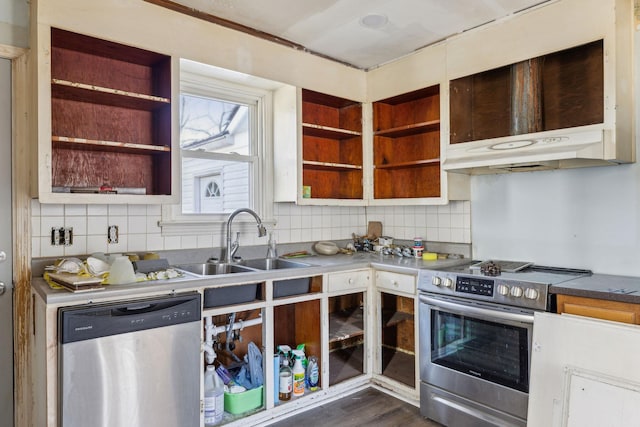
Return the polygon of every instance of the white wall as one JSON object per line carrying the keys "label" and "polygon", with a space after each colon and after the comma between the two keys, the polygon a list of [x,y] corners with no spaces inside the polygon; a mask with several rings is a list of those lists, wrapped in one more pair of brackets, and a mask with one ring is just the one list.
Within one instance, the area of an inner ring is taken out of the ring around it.
{"label": "white wall", "polygon": [[[640,276],[640,163],[612,166],[559,171],[533,172],[496,176],[475,176],[471,180],[472,237],[474,258],[514,259],[558,266],[587,268],[599,273]],[[640,38],[636,30],[635,41],[636,147],[638,145],[638,83],[640,79]]]}

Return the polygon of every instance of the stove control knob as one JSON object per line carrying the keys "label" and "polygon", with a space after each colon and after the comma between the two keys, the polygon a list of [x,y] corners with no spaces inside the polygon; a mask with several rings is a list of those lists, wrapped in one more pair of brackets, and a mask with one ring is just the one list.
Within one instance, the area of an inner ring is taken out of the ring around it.
{"label": "stove control knob", "polygon": [[448,288],[452,288],[453,286],[453,280],[450,278],[446,278],[444,282],[444,286]]}
{"label": "stove control knob", "polygon": [[497,287],[497,293],[503,296],[507,296],[509,294],[510,290],[509,286],[508,286],[504,284],[500,284]]}
{"label": "stove control knob", "polygon": [[536,300],[538,298],[539,294],[539,292],[535,289],[531,288],[527,288],[524,293],[525,298],[532,300]]}
{"label": "stove control knob", "polygon": [[433,276],[432,279],[432,284],[436,286],[441,286],[442,282],[440,277],[436,276]]}
{"label": "stove control knob", "polygon": [[518,286],[513,286],[511,289],[511,296],[518,298],[522,297],[523,293],[523,291],[522,287]]}

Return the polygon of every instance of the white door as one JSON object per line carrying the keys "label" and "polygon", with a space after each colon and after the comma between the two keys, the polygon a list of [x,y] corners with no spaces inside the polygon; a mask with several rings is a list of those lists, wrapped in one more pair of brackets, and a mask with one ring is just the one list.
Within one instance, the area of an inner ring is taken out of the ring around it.
{"label": "white door", "polygon": [[0,59],[0,227],[2,231],[0,231],[0,415],[0,427],[8,427],[13,426],[13,307],[12,264],[12,234],[11,169],[11,139],[12,135],[11,122],[11,61],[6,59]]}

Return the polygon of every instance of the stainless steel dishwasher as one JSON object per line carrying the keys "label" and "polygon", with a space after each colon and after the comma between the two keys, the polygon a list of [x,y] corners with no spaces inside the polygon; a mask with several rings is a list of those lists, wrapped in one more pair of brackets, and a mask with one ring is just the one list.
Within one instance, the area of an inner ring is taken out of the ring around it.
{"label": "stainless steel dishwasher", "polygon": [[58,313],[59,347],[59,407],[60,424],[64,427],[151,427],[200,426],[201,332],[201,297],[196,292],[163,297],[61,308]]}

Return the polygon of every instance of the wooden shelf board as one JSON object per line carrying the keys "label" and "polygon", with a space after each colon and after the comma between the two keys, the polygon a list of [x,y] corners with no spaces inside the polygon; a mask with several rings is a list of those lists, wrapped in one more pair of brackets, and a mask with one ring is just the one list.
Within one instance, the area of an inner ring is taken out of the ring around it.
{"label": "wooden shelf board", "polygon": [[377,169],[395,169],[406,168],[419,167],[431,165],[436,165],[440,163],[440,159],[430,159],[428,160],[421,160],[409,162],[392,163],[383,165],[375,165],[374,167]]}
{"label": "wooden shelf board", "polygon": [[75,101],[97,103],[121,107],[138,109],[151,111],[163,106],[169,105],[171,101],[167,98],[125,91],[117,89],[103,87],[87,84],[57,79],[52,79],[52,97],[57,98],[66,99]]}
{"label": "wooden shelf board", "polygon": [[390,137],[388,138],[408,136],[431,131],[438,131],[440,127],[440,120],[432,120],[398,127],[386,129],[382,129],[375,132],[375,136]]}
{"label": "wooden shelf board", "polygon": [[312,169],[325,170],[355,171],[362,170],[362,165],[356,165],[336,163],[327,162],[307,161],[303,161],[303,167]]}
{"label": "wooden shelf board", "polygon": [[111,141],[96,140],[61,136],[52,136],[52,142],[56,144],[59,147],[74,149],[79,149],[103,151],[113,151],[140,154],[148,154],[170,152],[172,148],[165,146],[151,145],[130,143]]}
{"label": "wooden shelf board", "polygon": [[383,327],[388,327],[393,326],[405,321],[410,321],[414,320],[413,314],[406,313],[397,311],[392,312],[388,312],[385,310],[382,315],[382,323]]}
{"label": "wooden shelf board", "polygon": [[363,321],[363,315],[361,310],[356,310],[355,312],[345,315],[342,313],[330,313],[329,320],[329,342],[333,343],[365,335],[364,334]]}
{"label": "wooden shelf board", "polygon": [[303,135],[332,139],[344,139],[357,137],[362,135],[361,132],[345,129],[336,128],[307,123],[302,123],[303,131]]}

